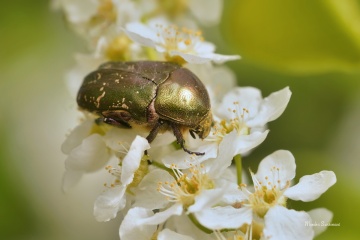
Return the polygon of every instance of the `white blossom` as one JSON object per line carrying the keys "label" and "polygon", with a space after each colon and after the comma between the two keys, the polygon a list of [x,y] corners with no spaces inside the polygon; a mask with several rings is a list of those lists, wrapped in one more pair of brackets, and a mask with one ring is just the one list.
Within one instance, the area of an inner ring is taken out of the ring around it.
{"label": "white blossom", "polygon": [[[283,150],[279,150],[268,156],[260,163],[258,171],[256,174],[251,173],[254,184],[254,191],[249,191],[244,185],[237,193],[237,201],[232,203],[231,205],[221,206],[205,209],[200,213],[195,213],[198,220],[205,226],[214,229],[229,228],[227,227],[237,228],[241,227],[244,223],[249,224],[256,222],[261,225],[264,225],[263,232],[265,238],[278,239],[312,239],[314,236],[314,230],[310,227],[305,226],[306,221],[311,221],[310,215],[304,211],[299,212],[286,208],[286,202],[288,198],[295,200],[311,201],[316,199],[336,182],[336,175],[331,171],[322,171],[319,173],[302,177],[297,185],[290,186],[291,182],[295,176],[295,160],[293,156],[290,152]],[[324,220],[328,220],[327,216]]]}
{"label": "white blossom", "polygon": [[128,186],[134,181],[134,176],[139,167],[145,150],[149,149],[150,146],[146,139],[139,136],[137,136],[133,142],[128,152],[125,157],[122,161],[122,166],[120,170],[116,168],[110,169],[111,173],[115,176],[115,180],[113,184],[96,199],[94,206],[94,215],[98,221],[108,221],[116,217],[118,211],[119,211],[125,207],[126,201],[125,191],[126,191]]}
{"label": "white blossom", "polygon": [[168,25],[165,23],[160,23],[156,21],[148,23],[148,25],[138,22],[127,23],[124,30],[129,37],[134,41],[144,46],[153,48],[158,52],[164,54],[164,57],[170,59],[178,56],[189,63],[199,64],[212,61],[217,63],[221,63],[226,61],[239,59],[240,57],[236,55],[227,56],[214,53],[215,47],[212,43],[204,41],[200,31],[182,28],[172,25]]}

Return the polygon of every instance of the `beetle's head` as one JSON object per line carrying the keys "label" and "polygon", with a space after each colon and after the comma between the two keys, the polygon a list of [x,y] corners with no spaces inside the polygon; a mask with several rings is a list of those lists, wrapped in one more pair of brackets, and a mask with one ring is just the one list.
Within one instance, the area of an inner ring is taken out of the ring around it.
{"label": "beetle's head", "polygon": [[200,123],[195,127],[194,132],[202,139],[206,138],[209,135],[211,128],[213,120],[211,111],[208,112],[208,113]]}

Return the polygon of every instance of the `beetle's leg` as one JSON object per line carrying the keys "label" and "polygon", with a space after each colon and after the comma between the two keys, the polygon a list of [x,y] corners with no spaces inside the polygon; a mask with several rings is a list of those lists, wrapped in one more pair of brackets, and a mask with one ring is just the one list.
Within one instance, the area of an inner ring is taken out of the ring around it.
{"label": "beetle's leg", "polygon": [[155,139],[160,129],[161,125],[165,124],[164,123],[163,121],[158,121],[155,125],[151,130],[149,134],[146,138],[150,144],[154,139]]}
{"label": "beetle's leg", "polygon": [[[155,139],[160,129],[160,127],[165,123],[162,121],[158,121],[155,125],[151,130],[149,134],[146,138],[149,144]],[[147,155],[147,150],[144,151],[145,155]]]}
{"label": "beetle's leg", "polygon": [[184,151],[190,154],[194,154],[198,156],[200,155],[204,155],[206,153],[194,152],[189,150],[184,146],[185,142],[185,141],[179,128],[178,125],[169,123],[172,128],[174,134],[177,140],[178,144],[180,144],[180,145]]}

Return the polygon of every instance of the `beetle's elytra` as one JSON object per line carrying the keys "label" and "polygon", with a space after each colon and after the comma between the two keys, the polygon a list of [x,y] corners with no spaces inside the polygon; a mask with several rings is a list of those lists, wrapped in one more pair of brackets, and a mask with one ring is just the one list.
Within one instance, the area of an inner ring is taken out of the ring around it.
{"label": "beetle's elytra", "polygon": [[80,108],[99,115],[101,121],[114,126],[123,127],[144,127],[150,131],[147,137],[149,144],[153,141],[158,133],[168,130],[172,130],[178,142],[185,151],[191,154],[202,155],[205,153],[193,152],[185,148],[183,135],[187,130],[195,139],[195,133],[202,139],[208,136],[212,122],[212,115],[210,109],[210,102],[208,93],[203,83],[190,71],[175,63],[154,61],[140,61],[136,62],[110,62],[103,64],[96,70],[85,77],[84,81],[79,90],[77,98],[77,102]]}

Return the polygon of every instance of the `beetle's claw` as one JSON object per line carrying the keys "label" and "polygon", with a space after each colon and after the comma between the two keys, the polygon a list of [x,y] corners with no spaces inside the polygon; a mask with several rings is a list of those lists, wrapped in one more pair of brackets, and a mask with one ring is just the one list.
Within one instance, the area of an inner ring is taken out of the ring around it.
{"label": "beetle's claw", "polygon": [[188,153],[190,154],[194,154],[198,156],[201,156],[206,154],[203,152],[194,152],[187,149],[183,147],[183,150]]}
{"label": "beetle's claw", "polygon": [[196,136],[193,130],[191,130],[189,131],[191,136],[192,136],[193,139],[196,139]]}

